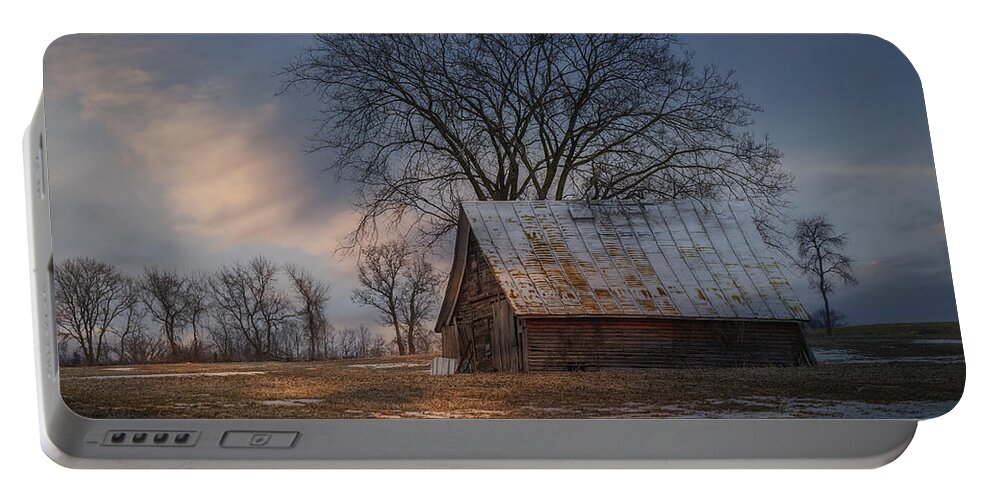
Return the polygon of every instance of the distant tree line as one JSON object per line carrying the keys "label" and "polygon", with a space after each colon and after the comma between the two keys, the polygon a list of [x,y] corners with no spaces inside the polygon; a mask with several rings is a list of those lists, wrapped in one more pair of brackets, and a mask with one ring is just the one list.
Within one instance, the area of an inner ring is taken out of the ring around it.
{"label": "distant tree line", "polygon": [[[384,356],[399,353],[430,352],[437,349],[438,340],[431,330],[423,326],[429,308],[433,307],[440,279],[434,269],[419,269],[416,263],[426,264],[422,256],[414,260],[408,251],[401,260],[393,295],[395,303],[402,298],[407,307],[396,305],[396,317],[409,335],[390,341],[361,324],[358,328],[336,328],[329,319],[328,304],[331,287],[300,266],[278,263],[261,255],[246,262],[234,262],[213,273],[185,272],[148,266],[137,276],[128,274],[107,263],[86,257],[67,259],[55,269],[56,322],[60,344],[60,360],[63,365],[86,364],[281,360],[285,361]],[[355,291],[356,298],[365,294],[360,290]],[[407,278],[420,274],[420,281]]]}

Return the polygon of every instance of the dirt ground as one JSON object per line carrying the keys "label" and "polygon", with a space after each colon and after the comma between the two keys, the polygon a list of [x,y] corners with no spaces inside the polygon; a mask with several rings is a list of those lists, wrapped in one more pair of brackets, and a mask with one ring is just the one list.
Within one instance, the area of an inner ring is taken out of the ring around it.
{"label": "dirt ground", "polygon": [[64,399],[72,410],[89,417],[212,418],[619,418],[769,417],[925,418],[938,416],[953,408],[964,386],[965,367],[957,323],[859,326],[841,329],[830,337],[814,330],[807,338],[820,362],[816,367],[658,370],[626,370],[514,374],[484,373],[430,376],[430,355],[314,362],[291,362],[171,364],[63,368],[61,386]]}

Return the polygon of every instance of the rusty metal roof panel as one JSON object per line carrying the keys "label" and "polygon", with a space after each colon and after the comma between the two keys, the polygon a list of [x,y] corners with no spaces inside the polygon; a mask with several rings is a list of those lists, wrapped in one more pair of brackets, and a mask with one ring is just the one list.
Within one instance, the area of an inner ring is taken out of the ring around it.
{"label": "rusty metal roof panel", "polygon": [[462,205],[468,224],[517,315],[634,316],[806,320],[806,312],[756,229],[747,206],[731,204],[714,209],[689,201],[669,203],[549,201],[521,201],[513,202],[467,202]]}
{"label": "rusty metal roof panel", "polygon": [[669,305],[675,309],[677,315],[691,317],[699,316],[698,310],[681,282],[677,279],[672,267],[663,252],[656,235],[656,229],[665,231],[664,242],[669,237],[667,228],[657,226],[653,229],[652,225],[647,223],[648,219],[645,211],[655,207],[642,207],[642,213],[630,215],[631,224],[636,238],[661,286],[657,291],[661,295],[665,296],[666,302],[663,306],[667,314]]}
{"label": "rusty metal roof panel", "polygon": [[523,263],[510,243],[510,239],[493,205],[473,204],[464,204],[463,208],[474,235],[488,261],[496,279],[508,296],[512,306],[517,311],[531,313],[547,312],[535,286],[525,269]]}
{"label": "rusty metal roof panel", "polygon": [[[609,219],[618,236],[625,254],[631,263],[633,273],[629,273],[630,285],[643,309],[656,310],[661,312],[663,316],[678,316],[682,315],[670,299],[664,289],[664,284],[658,276],[658,272],[648,257],[647,251],[637,233],[638,229],[647,225],[642,217],[632,217],[630,212],[636,211],[627,209],[611,211]],[[652,243],[646,241],[650,249]],[[629,207],[639,209],[641,207]]]}

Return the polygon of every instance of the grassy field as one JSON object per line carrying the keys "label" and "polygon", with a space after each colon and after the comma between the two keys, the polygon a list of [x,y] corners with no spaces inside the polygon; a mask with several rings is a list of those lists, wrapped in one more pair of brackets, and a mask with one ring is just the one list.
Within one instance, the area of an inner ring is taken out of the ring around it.
{"label": "grassy field", "polygon": [[935,324],[877,325],[841,328],[830,337],[814,330],[807,339],[821,362],[817,367],[648,370],[512,374],[480,373],[441,377],[429,375],[430,355],[317,362],[182,364],[62,368],[63,399],[79,414],[94,417],[223,418],[501,418],[809,417],[922,418],[937,416],[949,410],[961,394],[966,372],[956,323]]}

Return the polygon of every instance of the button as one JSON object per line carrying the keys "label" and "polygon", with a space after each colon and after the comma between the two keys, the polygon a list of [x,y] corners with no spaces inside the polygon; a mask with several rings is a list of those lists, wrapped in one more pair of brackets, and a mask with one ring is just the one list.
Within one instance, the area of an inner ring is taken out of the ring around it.
{"label": "button", "polygon": [[137,443],[142,443],[145,441],[147,437],[147,433],[141,432],[139,433],[135,433],[132,437],[132,442]]}
{"label": "button", "polygon": [[293,446],[299,433],[295,432],[233,431],[227,431],[223,436],[220,444],[222,447],[237,448],[288,448]]}
{"label": "button", "polygon": [[116,432],[111,435],[110,440],[113,443],[121,443],[125,440],[126,434],[122,432]]}
{"label": "button", "polygon": [[175,443],[180,444],[184,444],[188,442],[190,438],[190,433],[180,433],[175,436]]}
{"label": "button", "polygon": [[159,444],[164,443],[166,442],[168,438],[168,434],[166,433],[156,433],[153,438],[153,442]]}

